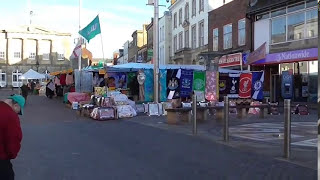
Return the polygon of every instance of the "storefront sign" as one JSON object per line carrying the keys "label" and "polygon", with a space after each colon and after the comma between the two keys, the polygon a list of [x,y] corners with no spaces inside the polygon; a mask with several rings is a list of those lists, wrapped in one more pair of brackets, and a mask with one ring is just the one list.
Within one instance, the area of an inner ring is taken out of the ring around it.
{"label": "storefront sign", "polygon": [[219,60],[219,67],[225,67],[236,66],[241,65],[242,57],[242,53],[237,53],[233,54],[227,55],[221,57]]}
{"label": "storefront sign", "polygon": [[246,63],[249,64],[251,64],[262,59],[265,59],[266,55],[266,43],[263,43],[260,47],[251,53],[248,58]]}
{"label": "storefront sign", "polygon": [[265,59],[261,60],[260,60],[255,63],[253,63],[257,65],[260,64],[274,64],[295,62],[299,61],[308,60],[316,60],[318,57],[318,48],[314,48],[310,49],[306,49],[293,51],[284,52],[280,53],[268,54]]}

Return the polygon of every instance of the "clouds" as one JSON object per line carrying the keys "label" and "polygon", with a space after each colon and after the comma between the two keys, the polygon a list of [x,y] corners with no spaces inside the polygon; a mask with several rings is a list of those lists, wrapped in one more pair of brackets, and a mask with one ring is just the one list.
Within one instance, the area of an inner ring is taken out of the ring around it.
{"label": "clouds", "polygon": [[[132,40],[131,35],[135,30],[142,29],[142,25],[150,22],[153,15],[153,6],[146,6],[147,0],[143,1],[139,1],[140,4],[131,0],[118,0],[116,1],[100,1],[96,3],[92,1],[85,1],[81,10],[81,28],[84,28],[88,24],[99,14],[103,40],[105,58],[112,57],[112,53],[117,49],[122,48],[123,44],[128,40]],[[72,46],[74,41],[73,38],[78,38],[79,22],[79,8],[76,0],[74,3],[65,3],[65,1],[61,1],[49,4],[42,1],[35,3],[35,0],[33,0],[32,9],[34,13],[32,20],[33,24],[61,32],[72,33]],[[0,7],[1,12],[5,12],[6,16],[0,16],[1,28],[6,28],[9,26],[25,25],[30,21],[26,7],[11,4],[10,7]],[[91,40],[89,45],[87,47],[93,54],[93,58],[102,58],[101,36],[99,35]],[[165,9],[160,7],[160,16],[163,10]]]}

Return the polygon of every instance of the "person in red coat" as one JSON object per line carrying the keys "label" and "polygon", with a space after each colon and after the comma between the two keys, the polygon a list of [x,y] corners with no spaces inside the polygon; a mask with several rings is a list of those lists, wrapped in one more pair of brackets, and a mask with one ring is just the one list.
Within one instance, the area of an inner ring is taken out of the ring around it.
{"label": "person in red coat", "polygon": [[20,120],[18,116],[23,114],[23,110],[25,103],[25,98],[19,95],[12,95],[4,101],[0,101],[0,180],[14,180],[14,172],[12,166],[11,160],[16,158],[21,147],[22,135],[20,124]]}

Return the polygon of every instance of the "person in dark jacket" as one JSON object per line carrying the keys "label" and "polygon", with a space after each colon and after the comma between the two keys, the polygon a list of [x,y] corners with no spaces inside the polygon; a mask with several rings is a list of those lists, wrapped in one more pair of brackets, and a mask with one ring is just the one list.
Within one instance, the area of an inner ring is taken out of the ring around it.
{"label": "person in dark jacket", "polygon": [[0,101],[0,159],[0,180],[14,180],[14,173],[12,165],[11,160],[16,158],[21,148],[22,134],[19,117],[18,118],[18,114],[23,115],[23,110],[25,103],[25,98],[20,95],[12,95],[4,101]]}
{"label": "person in dark jacket", "polygon": [[28,91],[28,86],[25,84],[24,83],[21,87],[21,94],[25,99],[25,101],[27,101]]}

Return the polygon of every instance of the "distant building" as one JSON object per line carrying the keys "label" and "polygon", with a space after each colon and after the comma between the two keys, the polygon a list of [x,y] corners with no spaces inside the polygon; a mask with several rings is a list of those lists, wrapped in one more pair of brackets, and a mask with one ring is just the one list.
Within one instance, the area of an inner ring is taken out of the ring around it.
{"label": "distant building", "polygon": [[172,18],[170,12],[166,11],[163,16],[159,19],[159,64],[171,64],[170,58],[171,46],[171,38],[172,40],[171,32],[171,28]]}
{"label": "distant building", "polygon": [[[136,62],[141,60],[141,62],[145,62],[147,60],[142,56],[147,52],[145,51],[138,51],[141,50],[147,43],[147,33],[146,29],[147,25],[145,23],[143,26],[143,30],[137,30],[133,32],[132,36],[133,40],[129,43],[128,57],[128,61],[131,62]],[[138,52],[140,52],[139,56],[138,57]]]}
{"label": "distant building", "polygon": [[30,69],[34,69],[40,73],[49,73],[49,72],[65,70],[71,68],[71,64],[69,58],[71,54],[71,33],[62,33],[35,26],[22,26],[14,29],[5,29],[0,31],[0,86],[3,87],[9,86],[18,87],[22,85],[22,81],[18,78],[24,73]]}

